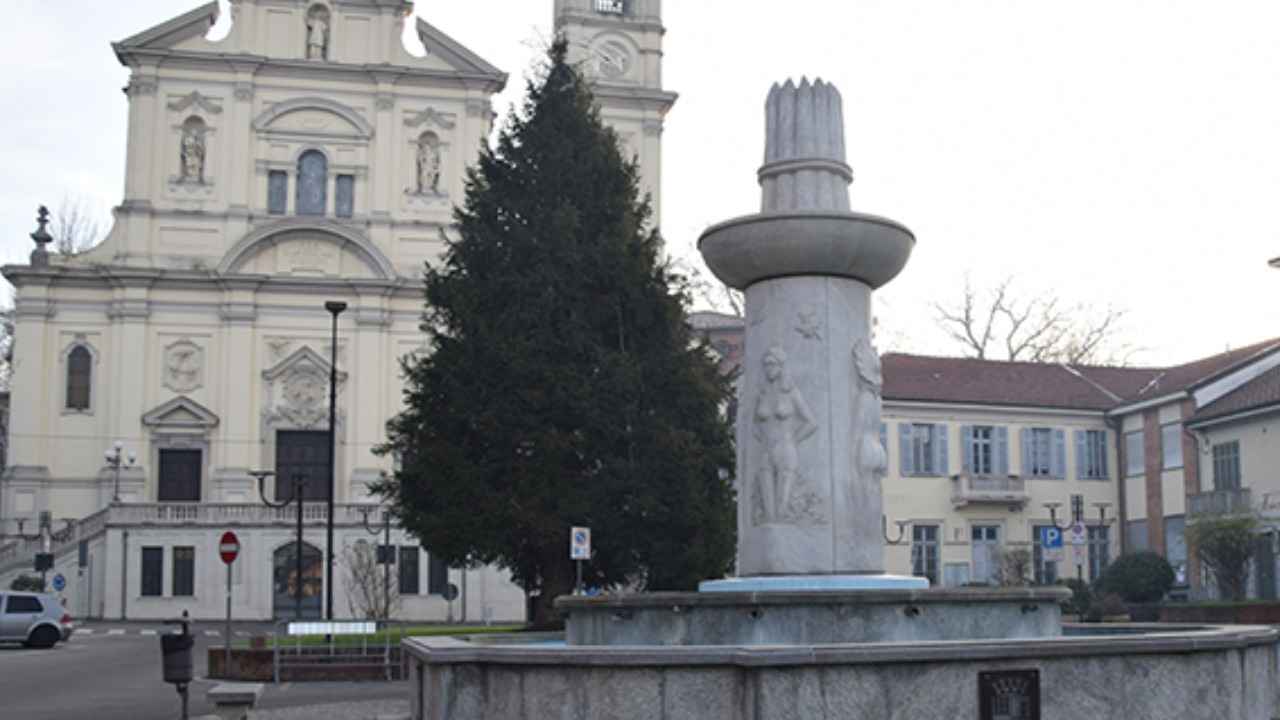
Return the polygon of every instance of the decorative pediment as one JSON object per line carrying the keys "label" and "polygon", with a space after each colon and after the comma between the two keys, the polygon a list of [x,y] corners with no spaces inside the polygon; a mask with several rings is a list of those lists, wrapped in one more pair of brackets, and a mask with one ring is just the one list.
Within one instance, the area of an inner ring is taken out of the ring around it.
{"label": "decorative pediment", "polygon": [[405,119],[405,126],[413,128],[417,128],[429,123],[433,124],[442,129],[447,130],[453,129],[456,125],[456,121],[453,115],[438,112],[433,108],[428,107],[424,110],[412,116]]}
{"label": "decorative pediment", "polygon": [[396,271],[383,252],[358,230],[327,220],[302,217],[282,220],[253,230],[230,250],[219,264],[219,271],[226,274],[244,273],[280,276],[386,280],[396,278]]}
{"label": "decorative pediment", "polygon": [[167,104],[167,108],[172,111],[179,112],[183,112],[193,107],[200,109],[209,114],[219,114],[223,111],[222,107],[210,98],[196,90],[183,97],[173,102]]}
{"label": "decorative pediment", "polygon": [[214,0],[189,12],[116,43],[114,47],[118,53],[133,49],[159,49],[170,48],[186,40],[204,37],[219,17],[219,3]]}
{"label": "decorative pediment", "polygon": [[[331,365],[328,359],[309,346],[304,345],[293,352],[285,358],[262,372],[263,379],[273,383],[286,375],[300,371],[310,371],[314,369],[324,375],[327,380]],[[340,370],[337,372],[339,383],[345,381],[347,373]]]}
{"label": "decorative pediment", "polygon": [[[262,373],[265,385],[264,399],[269,403],[263,409],[264,428],[314,429],[326,426],[329,407],[328,400],[328,388],[331,364],[319,353],[308,346],[303,346]],[[339,388],[345,383],[347,373],[339,371],[336,375]]]}
{"label": "decorative pediment", "polygon": [[272,104],[254,119],[253,128],[260,132],[281,132],[299,134],[313,134],[344,135],[368,139],[374,135],[374,126],[352,107],[328,98],[318,97],[300,97]]}
{"label": "decorative pediment", "polygon": [[505,74],[500,70],[460,43],[419,17],[416,24],[418,36],[428,54],[438,58],[457,71],[482,75],[502,77],[505,82]]}
{"label": "decorative pediment", "polygon": [[178,396],[164,403],[142,416],[143,426],[167,429],[209,431],[220,423],[219,419],[213,412],[186,396]]}

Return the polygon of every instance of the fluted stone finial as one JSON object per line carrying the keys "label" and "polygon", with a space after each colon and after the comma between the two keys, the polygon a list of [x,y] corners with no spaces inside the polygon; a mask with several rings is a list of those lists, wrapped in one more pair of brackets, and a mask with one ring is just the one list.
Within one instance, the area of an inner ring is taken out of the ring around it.
{"label": "fluted stone finial", "polygon": [[848,187],[852,180],[852,171],[846,162],[841,95],[835,86],[818,79],[812,83],[803,77],[798,87],[792,80],[772,86],[766,105],[767,130],[765,163],[758,174],[762,189],[762,210],[766,213],[785,212],[795,210],[829,210],[846,212],[850,210]]}

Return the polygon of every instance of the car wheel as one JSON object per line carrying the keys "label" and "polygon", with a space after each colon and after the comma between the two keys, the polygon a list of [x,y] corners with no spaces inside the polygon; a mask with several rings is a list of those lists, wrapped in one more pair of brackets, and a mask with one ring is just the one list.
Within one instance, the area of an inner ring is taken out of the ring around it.
{"label": "car wheel", "polygon": [[28,647],[39,648],[53,648],[60,638],[59,632],[48,626],[42,626],[35,629],[30,635],[26,644]]}

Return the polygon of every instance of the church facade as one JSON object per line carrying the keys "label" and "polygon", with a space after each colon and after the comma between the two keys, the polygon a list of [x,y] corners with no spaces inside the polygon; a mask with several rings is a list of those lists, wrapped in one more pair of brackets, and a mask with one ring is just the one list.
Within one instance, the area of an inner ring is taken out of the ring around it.
{"label": "church facade", "polygon": [[[291,615],[299,582],[307,599],[304,615],[319,614],[328,491],[329,381],[335,375],[335,618],[360,614],[344,560],[360,540],[378,545],[379,508],[369,489],[393,461],[374,452],[402,401],[401,358],[423,351],[421,265],[442,253],[470,163],[493,128],[492,96],[504,87],[508,76],[424,20],[411,20],[412,4],[401,0],[231,0],[232,28],[223,40],[206,39],[219,8],[214,2],[113,45],[118,60],[131,69],[125,193],[106,241],[71,259],[47,255],[39,245],[30,265],[3,268],[17,293],[9,467],[0,483],[0,533],[23,538],[0,547],[0,583],[30,568],[35,551],[52,551],[70,609],[80,617],[159,618],[188,609],[194,617],[220,617],[225,570],[218,559],[217,537],[233,529],[244,547],[232,573],[237,618],[258,619]],[[555,24],[595,82],[603,116],[641,166],[644,187],[659,201],[661,124],[676,97],[661,88],[661,0],[555,0]],[[448,570],[396,528],[392,556],[403,618],[509,620],[524,618],[524,595],[497,569]],[[294,571],[296,506],[268,507],[293,497],[297,477],[304,506],[303,578]],[[409,21],[423,47],[412,53],[400,39]],[[443,600],[450,583],[460,590],[456,602]]]}

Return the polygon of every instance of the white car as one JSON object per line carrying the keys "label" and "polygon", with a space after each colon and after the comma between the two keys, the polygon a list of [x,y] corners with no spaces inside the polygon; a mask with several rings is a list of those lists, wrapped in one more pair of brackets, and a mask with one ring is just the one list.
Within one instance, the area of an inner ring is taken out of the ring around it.
{"label": "white car", "polygon": [[0,642],[20,642],[28,647],[51,648],[58,642],[69,640],[74,630],[72,619],[53,594],[12,591],[0,591]]}

